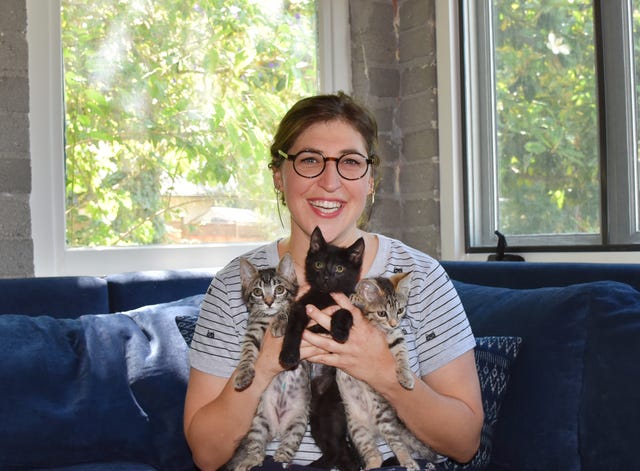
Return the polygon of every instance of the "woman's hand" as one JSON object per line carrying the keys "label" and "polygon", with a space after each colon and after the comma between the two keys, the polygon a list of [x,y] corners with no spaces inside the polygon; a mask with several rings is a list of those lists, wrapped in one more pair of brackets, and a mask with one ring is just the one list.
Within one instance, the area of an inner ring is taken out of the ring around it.
{"label": "woman's hand", "polygon": [[353,316],[353,325],[350,331],[348,340],[344,343],[334,341],[329,334],[315,334],[306,329],[303,335],[303,340],[306,345],[305,349],[300,352],[310,361],[337,367],[352,376],[369,384],[375,389],[382,386],[384,382],[393,381],[397,382],[395,374],[395,363],[383,333],[364,318],[362,312],[349,301],[348,297],[341,293],[337,293],[332,295],[337,305],[320,310],[313,306],[307,306],[307,313],[311,319],[330,331],[331,315],[340,308],[347,309]]}

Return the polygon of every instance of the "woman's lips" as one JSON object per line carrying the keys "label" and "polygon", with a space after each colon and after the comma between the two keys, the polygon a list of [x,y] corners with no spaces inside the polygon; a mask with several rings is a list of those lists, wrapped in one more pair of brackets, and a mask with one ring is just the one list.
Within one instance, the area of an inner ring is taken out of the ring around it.
{"label": "woman's lips", "polygon": [[314,210],[316,212],[324,216],[331,216],[336,214],[340,212],[344,205],[342,202],[333,200],[332,201],[324,200],[309,200],[309,204]]}

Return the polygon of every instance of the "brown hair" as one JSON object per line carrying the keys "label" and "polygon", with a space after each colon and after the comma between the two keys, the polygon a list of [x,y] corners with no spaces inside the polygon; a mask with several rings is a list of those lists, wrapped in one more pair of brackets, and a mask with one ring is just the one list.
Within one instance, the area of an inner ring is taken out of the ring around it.
{"label": "brown hair", "polygon": [[295,103],[282,119],[279,125],[270,148],[271,160],[269,167],[273,169],[279,168],[285,159],[278,153],[279,149],[287,153],[295,141],[305,130],[313,124],[335,120],[344,121],[358,131],[364,139],[368,156],[374,160],[373,166],[377,166],[379,162],[377,154],[378,137],[376,120],[368,110],[354,101],[350,96],[342,92],[335,94],[316,95],[302,99]]}

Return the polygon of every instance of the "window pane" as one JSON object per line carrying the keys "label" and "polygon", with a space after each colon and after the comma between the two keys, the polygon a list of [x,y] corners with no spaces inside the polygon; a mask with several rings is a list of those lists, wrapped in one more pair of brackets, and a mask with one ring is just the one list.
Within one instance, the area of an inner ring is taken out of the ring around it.
{"label": "window pane", "polygon": [[497,169],[498,229],[508,235],[565,234],[596,234],[600,232],[600,191],[598,125],[592,3],[588,0],[531,0],[519,2],[495,0],[493,4],[493,23],[494,45]]}
{"label": "window pane", "polygon": [[[639,111],[636,107],[636,114],[635,118],[636,124],[636,153],[632,167],[635,178],[634,184],[632,185],[633,195],[635,199],[635,219],[633,228],[635,233],[640,232],[640,155],[637,153],[640,152],[640,142],[637,141],[640,135],[640,116],[637,115]],[[640,8],[638,1],[634,1],[632,14],[633,30],[633,47],[634,61],[635,83],[636,103],[640,103]]]}
{"label": "window pane", "polygon": [[267,168],[269,144],[278,119],[296,99],[318,92],[315,1],[309,0],[182,0],[112,0],[97,2],[62,0],[62,31],[66,119],[66,224],[67,244],[72,247],[272,240],[281,230],[270,173]]}

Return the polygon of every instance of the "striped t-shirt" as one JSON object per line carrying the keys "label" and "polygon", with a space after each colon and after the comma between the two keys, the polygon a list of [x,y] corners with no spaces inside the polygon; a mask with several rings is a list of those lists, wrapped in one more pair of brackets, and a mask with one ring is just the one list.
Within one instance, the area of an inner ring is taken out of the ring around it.
{"label": "striped t-shirt", "polygon": [[[387,277],[399,272],[412,272],[412,283],[405,316],[402,325],[409,352],[411,369],[420,377],[430,373],[474,347],[475,341],[466,314],[456,291],[443,268],[435,259],[396,240],[378,234],[379,248],[373,263],[365,277],[382,276]],[[227,378],[231,376],[239,360],[242,339],[246,328],[248,313],[242,298],[238,258],[217,273],[212,281],[204,298],[191,345],[190,354],[191,366],[208,374]],[[243,256],[259,268],[274,267],[279,261],[277,242],[273,242],[249,252]],[[308,430],[294,459],[295,464],[308,464],[319,458],[321,454]],[[385,459],[393,455],[386,444],[381,444],[380,449]],[[267,449],[270,455],[278,448],[275,440]]]}

